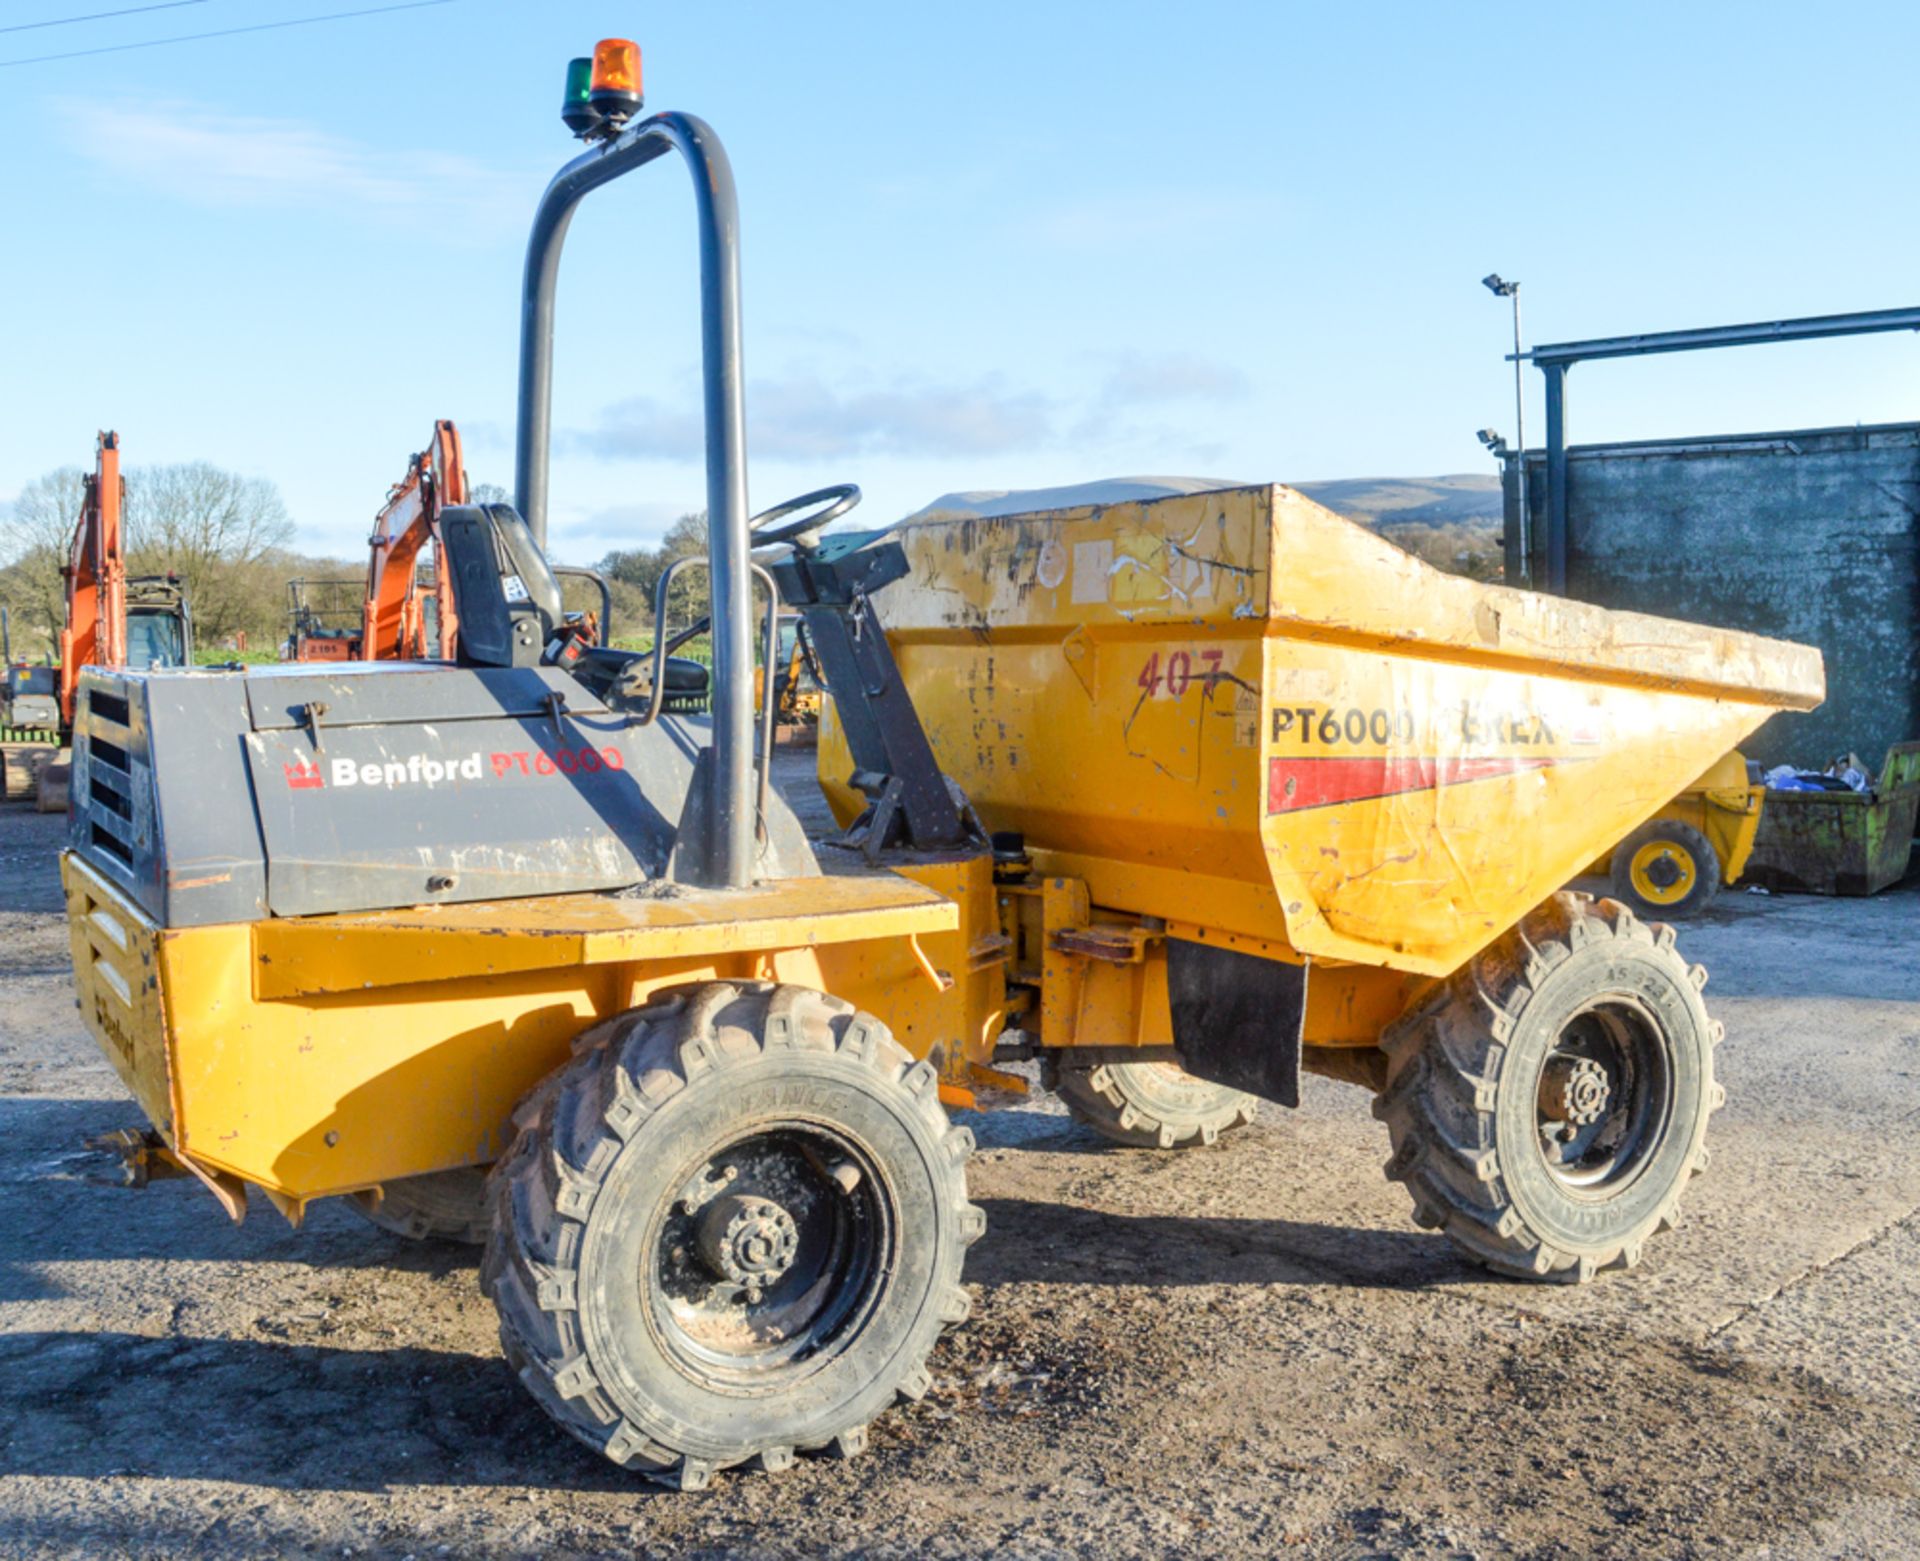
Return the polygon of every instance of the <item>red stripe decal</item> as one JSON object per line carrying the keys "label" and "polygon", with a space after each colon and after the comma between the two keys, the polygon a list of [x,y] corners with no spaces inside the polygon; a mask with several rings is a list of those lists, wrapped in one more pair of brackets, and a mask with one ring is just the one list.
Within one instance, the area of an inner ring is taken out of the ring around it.
{"label": "red stripe decal", "polygon": [[1276,814],[1388,797],[1545,768],[1564,761],[1555,758],[1506,756],[1472,757],[1379,755],[1359,757],[1315,757],[1273,758],[1270,762],[1269,813]]}

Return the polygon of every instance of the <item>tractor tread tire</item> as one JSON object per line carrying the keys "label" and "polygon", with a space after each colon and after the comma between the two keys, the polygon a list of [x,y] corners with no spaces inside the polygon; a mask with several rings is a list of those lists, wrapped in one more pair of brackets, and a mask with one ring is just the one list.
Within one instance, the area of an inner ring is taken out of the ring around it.
{"label": "tractor tread tire", "polygon": [[1190,1148],[1214,1144],[1221,1134],[1249,1125],[1255,1120],[1255,1098],[1241,1091],[1183,1076],[1181,1086],[1193,1085],[1198,1101],[1181,1104],[1154,1098],[1153,1081],[1138,1071],[1163,1066],[1151,1063],[1108,1063],[1089,1068],[1072,1068],[1070,1056],[1057,1066],[1056,1091],[1074,1118],[1108,1140],[1127,1147],[1154,1149]]}
{"label": "tractor tread tire", "polygon": [[[1672,927],[1643,923],[1623,904],[1562,891],[1529,914],[1515,930],[1474,958],[1386,1030],[1380,1043],[1388,1058],[1387,1086],[1374,1102],[1373,1114],[1388,1125],[1392,1147],[1386,1175],[1408,1188],[1418,1226],[1442,1232],[1471,1259],[1504,1276],[1580,1283],[1603,1271],[1631,1268],[1639,1261],[1646,1236],[1677,1225],[1684,1186],[1708,1163],[1702,1139],[1710,1112],[1724,1103],[1724,1091],[1714,1080],[1710,1054],[1725,1032],[1698,1003],[1707,972],[1679,957]],[[1515,1053],[1514,1035],[1540,987],[1571,960],[1606,961],[1610,956],[1657,961],[1675,986],[1687,988],[1701,1037],[1697,1113],[1680,1170],[1658,1204],[1626,1229],[1583,1244],[1553,1242],[1532,1228],[1511,1195],[1492,1131],[1502,1071]]]}
{"label": "tractor tread tire", "polygon": [[355,1212],[371,1224],[391,1234],[414,1241],[445,1241],[477,1246],[486,1242],[489,1225],[486,1203],[486,1168],[469,1167],[394,1180],[383,1185],[379,1194],[358,1193],[348,1201]]}
{"label": "tractor tread tire", "polygon": [[[971,1302],[960,1278],[965,1249],[985,1231],[985,1215],[966,1198],[965,1166],[974,1146],[971,1131],[950,1123],[938,1098],[936,1069],[909,1056],[881,1021],[837,999],[807,988],[750,981],[711,981],[657,993],[648,1003],[589,1029],[575,1043],[573,1059],[540,1085],[514,1113],[517,1138],[488,1181],[491,1232],[481,1273],[483,1289],[496,1304],[505,1359],[524,1385],[566,1432],[627,1469],[676,1489],[702,1489],[719,1469],[740,1465],[785,1469],[799,1451],[850,1457],[868,1445],[865,1419],[716,1456],[669,1444],[632,1421],[596,1376],[576,1310],[587,1221],[597,1193],[627,1141],[682,1092],[785,1049],[822,1051],[863,1064],[885,1088],[903,1093],[933,1142],[956,1237],[937,1253],[924,1318],[909,1348],[898,1357],[881,1408],[922,1397],[932,1384],[926,1361],[941,1332],[968,1317]],[[721,1014],[747,999],[758,1019],[743,1027],[736,1008],[722,1035]]]}
{"label": "tractor tread tire", "polygon": [[[1722,887],[1722,870],[1717,852],[1702,833],[1686,823],[1659,817],[1639,827],[1616,847],[1610,860],[1609,877],[1612,896],[1640,916],[1653,919],[1668,918],[1684,919],[1697,913],[1712,901]],[[1631,866],[1633,855],[1644,845],[1657,839],[1669,839],[1684,847],[1697,864],[1696,882],[1686,897],[1671,904],[1661,905],[1644,899],[1633,886]]]}

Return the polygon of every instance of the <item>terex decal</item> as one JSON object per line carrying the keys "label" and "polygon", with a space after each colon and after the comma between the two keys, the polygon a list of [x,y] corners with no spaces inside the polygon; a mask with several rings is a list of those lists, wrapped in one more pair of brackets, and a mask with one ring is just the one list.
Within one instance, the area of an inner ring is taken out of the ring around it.
{"label": "terex decal", "polygon": [[1562,761],[1550,757],[1370,755],[1276,757],[1270,760],[1268,812],[1273,814],[1359,802],[1546,768]]}
{"label": "terex decal", "polygon": [[1270,707],[1268,737],[1273,747],[1293,750],[1270,755],[1268,814],[1289,813],[1428,791],[1584,761],[1589,756],[1540,751],[1597,742],[1599,734],[1584,723],[1573,731],[1536,709],[1493,702],[1465,701],[1426,712],[1400,705],[1318,704]]}

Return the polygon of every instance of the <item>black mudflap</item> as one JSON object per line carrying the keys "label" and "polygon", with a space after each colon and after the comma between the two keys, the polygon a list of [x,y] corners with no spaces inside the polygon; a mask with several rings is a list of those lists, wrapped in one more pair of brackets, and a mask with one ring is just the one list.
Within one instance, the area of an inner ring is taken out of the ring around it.
{"label": "black mudflap", "polygon": [[1298,1106],[1308,968],[1196,942],[1169,938],[1167,948],[1168,984],[1173,1037],[1185,1070],[1197,1078],[1235,1088],[1288,1107]]}

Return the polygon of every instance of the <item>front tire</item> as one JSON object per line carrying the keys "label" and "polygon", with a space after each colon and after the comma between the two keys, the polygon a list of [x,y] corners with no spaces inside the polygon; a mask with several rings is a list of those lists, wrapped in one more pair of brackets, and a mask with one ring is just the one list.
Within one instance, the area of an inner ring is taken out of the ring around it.
{"label": "front tire", "polygon": [[925,1360],[940,1331],[969,1312],[960,1277],[964,1251],[984,1231],[984,1215],[967,1200],[964,1171],[972,1134],[947,1122],[931,1064],[913,1061],[878,1020],[810,989],[717,981],[671,991],[586,1033],[573,1060],[515,1114],[520,1136],[490,1181],[492,1230],[482,1280],[498,1309],[506,1358],[554,1420],[620,1465],[683,1488],[699,1488],[719,1469],[752,1460],[782,1468],[801,1450],[861,1451],[869,1422],[900,1398],[919,1398],[931,1384]]}
{"label": "front tire", "polygon": [[1648,927],[1622,905],[1562,892],[1462,969],[1383,1035],[1389,1079],[1373,1110],[1388,1125],[1394,1150],[1386,1171],[1413,1195],[1417,1223],[1444,1231],[1469,1257],[1503,1274],[1584,1282],[1601,1269],[1632,1267],[1649,1235],[1678,1223],[1681,1192],[1708,1160],[1703,1141],[1709,1114],[1725,1101],[1713,1071],[1713,1051],[1725,1030],[1708,1016],[1700,995],[1707,973],[1679,957],[1671,927]]}

